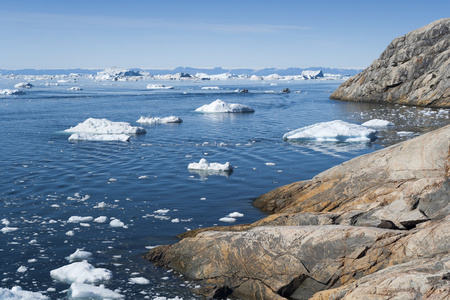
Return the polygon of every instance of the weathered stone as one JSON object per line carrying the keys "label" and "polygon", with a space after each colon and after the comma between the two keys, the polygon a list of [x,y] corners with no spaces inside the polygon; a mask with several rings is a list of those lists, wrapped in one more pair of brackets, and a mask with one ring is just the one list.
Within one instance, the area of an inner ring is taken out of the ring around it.
{"label": "weathered stone", "polygon": [[446,18],[434,22],[419,29],[410,32],[404,36],[394,39],[380,56],[368,68],[344,82],[330,97],[331,99],[361,102],[374,102],[397,103],[405,105],[410,105],[436,107],[450,107],[450,18]]}

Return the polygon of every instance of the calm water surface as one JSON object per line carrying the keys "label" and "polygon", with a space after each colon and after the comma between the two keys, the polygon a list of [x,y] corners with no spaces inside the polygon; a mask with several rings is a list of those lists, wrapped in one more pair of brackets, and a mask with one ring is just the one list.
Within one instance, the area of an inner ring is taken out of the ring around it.
{"label": "calm water surface", "polygon": [[[46,81],[31,82],[36,86],[21,96],[0,96],[0,178],[1,228],[16,227],[17,231],[0,233],[1,287],[8,288],[18,285],[26,290],[43,292],[52,299],[66,299],[69,285],[55,281],[50,276],[50,271],[68,264],[66,257],[80,249],[94,253],[90,263],[97,267],[107,268],[113,272],[113,279],[105,283],[105,287],[118,291],[128,299],[152,299],[158,296],[196,298],[190,289],[196,283],[180,277],[169,270],[157,268],[140,258],[152,246],[177,242],[176,235],[189,229],[217,225],[228,225],[218,220],[233,212],[245,214],[233,224],[250,223],[265,216],[250,204],[254,198],[279,186],[300,180],[308,179],[328,168],[359,155],[369,153],[406,138],[397,136],[396,131],[412,131],[418,134],[449,123],[448,111],[332,101],[327,98],[341,82],[336,81],[264,82],[247,81],[163,82],[175,86],[173,90],[150,91],[145,88],[149,82],[95,82],[86,78],[75,82],[62,83],[58,86],[45,86]],[[337,119],[359,124],[374,118],[390,120],[396,124],[392,129],[380,131],[378,140],[373,143],[291,143],[282,141],[283,134],[299,127]],[[180,124],[145,126],[147,134],[132,137],[130,142],[70,142],[62,131],[90,117],[129,122],[134,126],[139,116],[165,117],[171,115],[180,116],[184,122]],[[217,99],[251,106],[256,112],[252,114],[198,114],[194,109]],[[236,168],[229,176],[200,174],[187,171],[187,165],[202,158],[219,163],[229,162]],[[108,217],[108,222],[68,223],[70,216]],[[0,89],[9,88],[22,80],[0,79]],[[131,277],[146,277],[151,284],[139,285],[128,282]],[[115,218],[125,223],[125,228],[113,228],[108,223]],[[220,90],[202,90],[201,86],[219,86]],[[82,86],[82,91],[67,91],[72,86]],[[234,92],[247,87],[251,93],[243,94]],[[279,93],[285,87],[292,89],[290,94]],[[16,272],[22,266],[28,269],[24,272]]]}

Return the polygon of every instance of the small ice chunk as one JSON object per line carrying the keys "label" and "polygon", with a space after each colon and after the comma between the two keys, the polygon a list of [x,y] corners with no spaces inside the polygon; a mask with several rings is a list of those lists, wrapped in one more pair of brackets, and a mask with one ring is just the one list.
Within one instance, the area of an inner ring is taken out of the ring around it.
{"label": "small ice chunk", "polygon": [[126,225],[118,219],[115,219],[111,221],[109,225],[112,227],[123,227]]}
{"label": "small ice chunk", "polygon": [[220,88],[221,87],[213,86],[204,86],[206,87],[201,87],[202,90],[219,90]]}
{"label": "small ice chunk", "polygon": [[96,218],[92,221],[94,222],[99,223],[106,223],[107,221],[107,217],[105,216],[101,216]]}
{"label": "small ice chunk", "polygon": [[103,287],[95,286],[83,283],[72,283],[68,291],[68,298],[71,299],[123,299],[124,296],[116,292]]}
{"label": "small ice chunk", "polygon": [[383,127],[394,126],[394,123],[391,122],[386,120],[377,119],[373,119],[363,123],[362,126],[371,127]]}
{"label": "small ice chunk", "polygon": [[96,268],[90,264],[86,260],[81,262],[75,262],[51,271],[50,270],[50,274],[52,278],[61,282],[72,283],[95,283],[112,279],[112,272],[104,268]]}
{"label": "small ice chunk", "polygon": [[150,282],[149,280],[143,277],[132,277],[134,278],[129,278],[129,283],[132,284],[149,284]]}
{"label": "small ice chunk", "polygon": [[7,219],[5,218],[1,220],[3,225],[8,226],[10,225],[10,221]]}
{"label": "small ice chunk", "polygon": [[14,227],[8,227],[8,226],[3,228],[0,230],[4,233],[8,233],[13,232],[18,230],[20,228]]}
{"label": "small ice chunk", "polygon": [[70,262],[77,261],[85,260],[91,257],[93,253],[79,249],[78,248],[75,252],[70,255],[69,255],[68,259]]}
{"label": "small ice chunk", "polygon": [[24,266],[20,266],[17,270],[17,272],[22,273],[26,272],[28,269],[28,268]]}
{"label": "small ice chunk", "polygon": [[223,101],[219,99],[217,99],[217,100],[209,104],[201,106],[195,110],[196,112],[209,113],[251,113],[255,112],[255,110],[248,106],[242,104],[232,103],[226,103]]}
{"label": "small ice chunk", "polygon": [[4,90],[0,90],[0,95],[20,95],[27,94],[24,91],[8,89],[2,89]]}
{"label": "small ice chunk", "polygon": [[275,166],[275,163],[268,162],[264,164],[268,165],[266,166]]}
{"label": "small ice chunk", "polygon": [[19,286],[15,286],[10,289],[0,288],[0,299],[17,300],[49,300],[50,298],[38,292],[25,291]]}
{"label": "small ice chunk", "polygon": [[236,221],[236,219],[231,217],[222,217],[224,218],[220,218],[219,221],[224,222],[232,223]]}
{"label": "small ice chunk", "polygon": [[172,86],[166,86],[162,84],[148,84],[147,87],[147,89],[174,89],[174,87]]}
{"label": "small ice chunk", "polygon": [[167,209],[157,209],[159,210],[154,211],[154,213],[161,214],[166,214],[171,210]]}
{"label": "small ice chunk", "polygon": [[180,219],[179,218],[175,218],[170,221],[173,223],[179,223],[180,221]]}
{"label": "small ice chunk", "polygon": [[25,88],[29,89],[33,87],[35,87],[30,83],[19,83],[13,86],[16,88]]}
{"label": "small ice chunk", "polygon": [[377,131],[368,127],[360,125],[348,123],[340,120],[335,120],[335,121],[316,123],[316,124],[300,128],[284,134],[283,139],[286,140],[314,140],[319,141],[352,142],[368,142],[375,139]]}
{"label": "small ice chunk", "polygon": [[202,158],[198,163],[191,163],[188,165],[188,169],[192,170],[213,171],[224,171],[222,172],[232,171],[233,169],[232,165],[228,162],[224,164],[216,163],[218,162],[213,163],[209,163],[206,159]]}
{"label": "small ice chunk", "polygon": [[83,89],[80,87],[70,87],[72,88],[68,88],[67,90],[72,91],[79,91]]}
{"label": "small ice chunk", "polygon": [[85,222],[89,222],[93,220],[93,217],[91,216],[82,217],[80,216],[72,216],[68,219],[67,223],[76,223]]}
{"label": "small ice chunk", "polygon": [[238,212],[234,212],[229,214],[226,216],[232,218],[240,217],[244,217],[244,214]]}
{"label": "small ice chunk", "polygon": [[71,231],[67,231],[65,234],[68,236],[74,236],[75,232],[74,234],[74,231],[70,230]]}
{"label": "small ice chunk", "polygon": [[84,122],[65,130],[66,132],[77,133],[105,134],[141,134],[146,133],[145,129],[141,127],[131,126],[130,123],[124,122],[114,122],[106,119],[102,119],[88,118]]}
{"label": "small ice chunk", "polygon": [[404,131],[398,131],[397,134],[399,136],[412,136],[416,134],[414,132]]}
{"label": "small ice chunk", "polygon": [[152,124],[150,125],[157,124],[177,123],[181,123],[183,122],[182,119],[176,116],[171,116],[162,118],[158,117],[152,117],[150,116],[146,117],[142,116],[135,122],[143,124]]}
{"label": "small ice chunk", "polygon": [[79,133],[74,133],[67,139],[70,141],[116,141],[127,142],[130,140],[130,136],[125,134],[101,134]]}

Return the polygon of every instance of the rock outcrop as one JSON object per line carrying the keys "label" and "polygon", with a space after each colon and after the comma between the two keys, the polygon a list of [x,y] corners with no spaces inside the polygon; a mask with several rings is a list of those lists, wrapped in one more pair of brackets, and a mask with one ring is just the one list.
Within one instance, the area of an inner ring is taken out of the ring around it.
{"label": "rock outcrop", "polygon": [[432,23],[393,40],[381,55],[368,68],[344,82],[330,97],[331,99],[361,102],[379,102],[432,107],[450,107],[450,18],[438,20]]}
{"label": "rock outcrop", "polygon": [[202,287],[197,292],[208,297],[219,298],[231,295],[243,299],[361,299],[365,298],[378,299],[405,298],[444,299],[450,292],[450,125],[411,140],[356,158],[326,171],[309,180],[295,183],[276,189],[256,199],[255,205],[273,214],[252,224],[206,228],[190,231],[182,235],[180,243],[153,248],[145,257],[160,266],[169,267],[200,283]]}

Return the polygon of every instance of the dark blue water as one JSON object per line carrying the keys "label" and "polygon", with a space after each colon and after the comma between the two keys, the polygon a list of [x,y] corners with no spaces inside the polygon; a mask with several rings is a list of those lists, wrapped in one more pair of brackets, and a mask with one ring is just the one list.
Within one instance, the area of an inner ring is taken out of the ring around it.
{"label": "dark blue water", "polygon": [[[0,233],[1,287],[8,288],[18,285],[25,290],[42,292],[53,299],[65,299],[69,285],[55,281],[50,276],[50,271],[70,263],[65,258],[79,248],[93,253],[91,264],[111,270],[114,277],[104,287],[118,291],[128,299],[152,299],[157,296],[195,298],[189,287],[196,285],[168,270],[157,268],[140,257],[152,246],[177,242],[176,235],[189,229],[217,225],[228,225],[218,220],[235,211],[245,214],[233,224],[253,222],[265,216],[250,204],[254,198],[279,186],[312,177],[322,171],[356,156],[374,151],[405,138],[396,136],[396,131],[409,130],[420,133],[449,123],[448,111],[329,101],[329,94],[341,83],[336,81],[278,81],[274,86],[267,82],[245,81],[195,82],[169,82],[176,89],[159,91],[146,90],[147,82],[96,82],[86,78],[75,83],[62,83],[58,86],[45,86],[45,81],[31,82],[36,86],[24,96],[0,96],[0,187],[1,219],[18,229],[12,232]],[[388,131],[381,132],[376,143],[289,143],[282,140],[283,134],[293,129],[323,121],[342,120],[359,124],[372,118],[392,120],[397,125]],[[139,116],[161,117],[173,115],[183,118],[182,124],[146,126],[147,134],[132,137],[130,142],[70,142],[62,131],[90,117],[129,122],[136,127]],[[198,114],[194,109],[217,99],[251,106],[256,112],[252,114]],[[233,173],[226,176],[191,173],[186,166],[204,158],[211,162],[230,162],[235,168]],[[66,222],[72,216],[108,217],[108,223],[87,222],[83,224]],[[131,277],[145,277],[151,281],[148,285],[129,284]],[[0,79],[0,89],[12,87],[19,79]],[[108,226],[112,218],[120,219],[127,228],[115,228]],[[286,87],[302,93],[269,93],[265,91],[279,92]],[[221,90],[201,90],[201,86],[220,86]],[[239,94],[234,91],[246,87],[251,93]],[[71,86],[81,86],[83,91],[67,91]],[[16,272],[21,265],[27,267],[27,272]],[[165,214],[154,212],[161,209],[170,210]]]}

